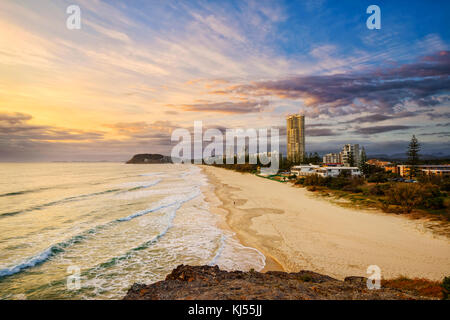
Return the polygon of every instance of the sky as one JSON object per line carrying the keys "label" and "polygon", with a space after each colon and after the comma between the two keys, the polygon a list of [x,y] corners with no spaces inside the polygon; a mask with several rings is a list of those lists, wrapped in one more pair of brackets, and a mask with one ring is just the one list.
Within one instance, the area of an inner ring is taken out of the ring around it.
{"label": "sky", "polygon": [[[359,143],[370,154],[403,154],[413,133],[417,136],[425,154],[450,154],[450,1],[328,1],[322,0],[300,1],[202,1],[138,0],[134,1],[68,0],[1,0],[0,5],[0,161],[127,160],[135,153],[162,153],[168,155],[175,143],[170,140],[171,132],[178,128],[192,128],[195,121],[203,121],[204,128],[280,128],[283,135],[286,115],[300,112],[306,116],[306,152],[338,152],[344,143]],[[70,30],[66,26],[66,8],[77,4],[81,10],[81,29]],[[368,29],[366,8],[374,3],[381,9],[381,29]],[[281,136],[281,149],[285,148],[285,137]]]}

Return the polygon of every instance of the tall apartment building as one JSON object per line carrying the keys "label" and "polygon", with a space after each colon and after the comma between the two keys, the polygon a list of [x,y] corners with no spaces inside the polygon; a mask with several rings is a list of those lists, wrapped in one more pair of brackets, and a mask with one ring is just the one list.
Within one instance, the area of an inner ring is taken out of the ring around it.
{"label": "tall apartment building", "polygon": [[328,153],[323,156],[323,163],[328,164],[338,164],[342,163],[341,156],[341,154],[339,153]]}
{"label": "tall apartment building", "polygon": [[300,162],[304,160],[305,154],[305,120],[304,115],[294,114],[296,115],[291,115],[286,118],[287,122],[287,157],[288,161],[295,162]]}
{"label": "tall apartment building", "polygon": [[346,166],[351,166],[350,159],[350,154],[353,158],[353,166],[359,166],[360,160],[360,155],[359,144],[355,144],[353,145],[349,144],[345,144],[340,154],[342,163]]}

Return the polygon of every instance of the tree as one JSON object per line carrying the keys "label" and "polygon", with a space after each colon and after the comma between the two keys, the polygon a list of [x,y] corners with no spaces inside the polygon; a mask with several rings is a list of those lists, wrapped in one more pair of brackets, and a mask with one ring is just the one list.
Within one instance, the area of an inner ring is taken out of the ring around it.
{"label": "tree", "polygon": [[418,172],[418,165],[420,156],[419,155],[420,148],[420,144],[415,136],[416,135],[413,135],[408,147],[407,155],[408,157],[407,163],[409,166],[409,177],[411,178],[417,176]]}
{"label": "tree", "polygon": [[361,150],[360,161],[360,165],[359,163],[360,170],[364,175],[368,175],[370,170],[369,165],[365,162],[367,162],[367,156],[364,148],[363,146]]}

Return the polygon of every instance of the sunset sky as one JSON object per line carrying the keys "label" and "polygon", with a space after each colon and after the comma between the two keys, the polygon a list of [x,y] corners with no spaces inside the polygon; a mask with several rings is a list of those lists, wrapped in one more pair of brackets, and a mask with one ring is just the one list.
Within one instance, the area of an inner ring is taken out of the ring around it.
{"label": "sunset sky", "polygon": [[[387,154],[404,153],[412,134],[416,134],[423,146],[423,153],[450,154],[450,1],[199,1],[1,0],[0,5],[0,161],[97,160],[126,160],[136,153],[171,153],[170,132],[177,127],[192,128],[194,120],[203,120],[205,127],[230,128],[284,128],[286,114],[302,112],[306,115],[306,151],[320,153],[336,151],[345,143],[360,143],[371,154]],[[66,8],[73,3],[81,7],[81,30],[66,29]],[[376,3],[381,9],[381,30],[368,30],[366,7]]]}

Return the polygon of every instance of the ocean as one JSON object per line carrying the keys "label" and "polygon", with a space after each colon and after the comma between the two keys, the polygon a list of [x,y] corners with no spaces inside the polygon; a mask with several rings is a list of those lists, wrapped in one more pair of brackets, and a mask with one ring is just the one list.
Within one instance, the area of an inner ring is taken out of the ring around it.
{"label": "ocean", "polygon": [[163,280],[168,273],[179,264],[201,265],[216,265],[227,270],[262,270],[266,258],[256,249],[242,246],[231,231],[219,228],[221,216],[211,213],[204,194],[208,187],[208,180],[197,166],[166,164],[130,165],[115,163],[0,163],[0,299],[121,299],[133,283],[151,283]]}

